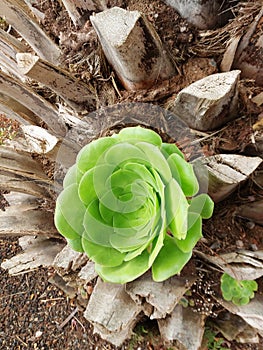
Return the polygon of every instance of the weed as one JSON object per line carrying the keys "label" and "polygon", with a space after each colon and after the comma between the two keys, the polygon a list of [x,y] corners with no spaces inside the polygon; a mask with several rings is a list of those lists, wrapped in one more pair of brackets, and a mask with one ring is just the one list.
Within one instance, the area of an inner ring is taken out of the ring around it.
{"label": "weed", "polygon": [[229,350],[229,348],[223,347],[223,345],[225,341],[226,340],[220,337],[217,337],[217,335],[211,328],[207,327],[205,330],[204,337],[206,341],[207,346],[207,350]]}

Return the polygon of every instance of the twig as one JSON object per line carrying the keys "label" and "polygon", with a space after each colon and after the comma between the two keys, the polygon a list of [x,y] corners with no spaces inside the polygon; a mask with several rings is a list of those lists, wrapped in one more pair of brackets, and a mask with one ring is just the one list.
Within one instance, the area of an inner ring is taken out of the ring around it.
{"label": "twig", "polygon": [[23,341],[17,334],[16,336],[15,336],[17,340],[21,342],[25,347],[28,347],[28,344]]}
{"label": "twig", "polygon": [[230,126],[228,125],[224,127],[219,130],[216,131],[210,134],[208,134],[205,136],[199,139],[195,140],[190,143],[190,145],[194,145],[198,143],[208,139],[214,136],[224,130]]}
{"label": "twig", "polygon": [[10,298],[14,296],[19,295],[25,294],[28,292],[16,292],[18,293],[14,293],[7,295],[1,296],[0,299],[1,301],[1,299]]}
{"label": "twig", "polygon": [[122,96],[118,88],[113,75],[110,76],[112,77],[110,77],[112,81],[113,86],[119,97],[120,99]]}
{"label": "twig", "polygon": [[58,327],[59,330],[62,330],[65,325],[73,318],[78,311],[78,307],[76,307],[71,313]]}
{"label": "twig", "polygon": [[39,268],[37,267],[32,269],[22,271],[12,274],[12,276],[16,276],[30,273],[31,272],[37,271]]}
{"label": "twig", "polygon": [[84,332],[86,331],[85,327],[75,315],[74,319],[79,323],[79,325],[83,328]]}
{"label": "twig", "polygon": [[43,299],[39,301],[42,303],[46,303],[47,302],[61,300],[66,299],[63,297],[57,297],[59,298],[55,298]]}

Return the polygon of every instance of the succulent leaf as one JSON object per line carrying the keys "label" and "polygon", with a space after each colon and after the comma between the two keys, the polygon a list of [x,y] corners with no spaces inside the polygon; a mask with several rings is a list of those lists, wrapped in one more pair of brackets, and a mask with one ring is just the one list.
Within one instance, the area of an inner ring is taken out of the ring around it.
{"label": "succulent leaf", "polygon": [[256,281],[252,280],[237,280],[226,273],[223,273],[221,277],[221,290],[223,297],[226,301],[232,301],[234,304],[239,306],[248,304],[250,301],[250,299],[254,298],[254,292],[258,290],[258,285]]}

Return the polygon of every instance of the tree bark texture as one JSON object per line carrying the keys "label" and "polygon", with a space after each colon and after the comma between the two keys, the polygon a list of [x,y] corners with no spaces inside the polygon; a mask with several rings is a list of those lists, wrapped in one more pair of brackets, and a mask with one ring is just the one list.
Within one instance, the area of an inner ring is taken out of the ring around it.
{"label": "tree bark texture", "polygon": [[2,93],[10,97],[31,110],[35,114],[40,117],[42,121],[46,123],[49,129],[56,135],[60,136],[64,136],[67,130],[65,125],[59,117],[57,110],[46,100],[24,84],[17,81],[0,71],[0,89]]}
{"label": "tree bark texture", "polygon": [[125,88],[129,90],[134,90],[152,87],[158,80],[164,80],[169,78],[175,74],[175,69],[170,58],[163,48],[162,43],[156,31],[147,19],[137,11],[127,11],[121,8],[115,7],[90,17],[90,19],[99,39],[106,57],[118,76]]}
{"label": "tree bark texture", "polygon": [[94,11],[98,11],[105,10],[106,8],[105,0],[62,0],[63,3],[68,13],[75,26],[81,26],[85,24],[85,23],[88,19],[90,14]]}
{"label": "tree bark texture", "polygon": [[18,64],[18,68],[21,73],[53,90],[59,96],[65,100],[73,109],[77,111],[94,109],[95,101],[94,94],[89,86],[79,81],[66,71],[46,61],[41,60],[38,56],[33,55],[29,53],[18,53],[16,57]]}
{"label": "tree bark texture", "polygon": [[13,26],[28,43],[40,57],[54,64],[59,64],[59,60],[61,53],[59,48],[46,34],[40,27],[35,20],[25,3],[21,0],[1,0],[1,15],[5,17],[8,23]]}

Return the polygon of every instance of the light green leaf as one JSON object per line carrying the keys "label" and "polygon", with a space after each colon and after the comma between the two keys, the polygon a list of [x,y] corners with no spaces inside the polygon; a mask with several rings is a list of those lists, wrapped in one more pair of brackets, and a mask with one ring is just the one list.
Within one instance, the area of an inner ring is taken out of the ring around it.
{"label": "light green leaf", "polygon": [[63,234],[66,237],[72,239],[76,238],[76,234],[81,236],[84,229],[82,224],[84,214],[86,210],[86,208],[81,201],[78,195],[78,188],[77,184],[72,184],[64,189],[60,194],[57,199],[57,203],[54,220],[55,220],[55,225],[59,232]]}
{"label": "light green leaf", "polygon": [[189,205],[183,192],[181,188],[173,178],[166,187],[165,190],[165,198],[166,220],[167,224],[172,233],[176,238],[181,239],[185,239],[187,232],[187,223],[188,209]]}
{"label": "light green leaf", "polygon": [[148,252],[144,251],[143,253],[132,260],[128,261],[129,262],[124,262],[120,265],[115,267],[104,267],[98,264],[95,265],[95,269],[101,278],[106,282],[123,284],[134,280],[145,273],[149,268],[148,264],[149,256]]}
{"label": "light green leaf", "polygon": [[124,261],[129,261],[133,259],[139,255],[141,255],[144,250],[146,250],[146,249],[150,244],[151,246],[151,241],[149,240],[150,241],[146,240],[148,241],[143,245],[142,245],[138,248],[134,250],[132,250],[126,253],[126,255],[124,259]]}
{"label": "light green leaf", "polygon": [[192,251],[196,244],[202,236],[202,221],[200,215],[191,213],[189,213],[188,220],[188,229],[187,234],[185,239],[179,240],[180,239],[175,239],[175,241],[178,247],[182,252],[186,253]]}
{"label": "light green leaf", "polygon": [[79,235],[79,233],[71,227],[63,215],[62,212],[61,208],[59,204],[57,204],[55,209],[54,222],[57,229],[63,236],[69,239],[76,239]]}
{"label": "light green leaf", "polygon": [[159,174],[154,168],[150,168],[149,171],[152,173],[156,183],[156,193],[158,193],[161,204],[162,202],[164,207],[165,204],[164,197],[164,193],[165,185],[162,181],[162,180]]}
{"label": "light green leaf", "polygon": [[134,141],[138,142],[139,141],[148,142],[152,144],[157,146],[161,146],[162,142],[161,138],[157,133],[150,129],[144,128],[137,126],[139,127],[130,127],[122,129],[116,137],[122,141],[128,141],[128,140],[132,142]]}
{"label": "light green leaf", "polygon": [[110,241],[110,237],[114,232],[114,228],[106,223],[101,216],[99,209],[99,200],[94,200],[88,207],[83,218],[83,223],[86,233],[86,237],[91,241],[96,244],[98,244],[107,247],[111,247]]}
{"label": "light green leaf", "polygon": [[174,153],[179,155],[180,157],[184,159],[184,155],[183,154],[175,144],[167,143],[162,143],[161,148],[161,150],[166,159],[168,159],[170,155],[174,154]]}
{"label": "light green leaf", "polygon": [[[98,139],[85,146],[78,154],[75,165],[70,168],[64,179],[64,189],[58,198],[55,211],[55,224],[61,234],[66,237],[72,248],[79,251],[83,250],[95,262],[97,271],[104,280],[114,283],[126,283],[140,276],[152,266],[153,275],[156,281],[162,281],[180,272],[191,256],[192,250],[202,234],[201,229],[202,217],[207,218],[212,215],[213,204],[207,195],[201,195],[191,198],[198,190],[198,183],[191,164],[186,162],[182,153],[175,144],[162,143],[161,137],[153,131],[145,128],[133,127],[124,129],[118,134]],[[244,303],[246,298],[253,296],[246,291],[241,294],[238,285],[232,286],[232,293]]]}
{"label": "light green leaf", "polygon": [[110,182],[109,184],[110,188],[115,187],[119,187],[124,188],[128,185],[132,184],[134,182],[139,180],[143,180],[142,178],[138,176],[139,175],[130,170],[124,169],[118,169],[113,173],[107,181],[111,181]]}
{"label": "light green leaf", "polygon": [[193,170],[193,166],[185,161],[177,154],[173,154],[169,156],[168,161],[172,174],[173,177],[178,183],[181,187],[186,197],[187,196],[191,196],[195,195],[198,191],[199,189],[199,185],[197,179]]}
{"label": "light green leaf", "polygon": [[130,144],[126,142],[122,142],[116,144],[112,146],[106,151],[101,160],[101,164],[105,164],[111,165],[112,169],[114,169],[119,166],[120,167],[122,163],[135,161],[144,164],[150,164],[148,159],[145,155],[136,145]]}
{"label": "light green leaf", "polygon": [[82,239],[82,243],[84,250],[90,259],[92,259],[95,263],[108,267],[112,267],[120,265],[123,261],[125,257],[125,254],[120,252],[115,249],[109,247],[105,247],[94,243],[86,239],[85,233],[84,232]]}
{"label": "light green leaf", "polygon": [[[114,194],[114,193],[116,189],[111,189],[109,190],[104,192],[104,196],[103,194],[99,199],[101,204],[110,210],[115,212],[122,213],[128,213],[133,212],[137,210],[143,206],[145,202],[145,198],[144,194],[135,196],[133,194],[129,193],[128,192],[128,197],[124,195],[124,197],[117,198]],[[133,185],[133,189],[135,186],[137,185]],[[132,188],[131,191],[133,192]]]}
{"label": "light green leaf", "polygon": [[139,142],[135,145],[139,148],[144,152],[146,158],[150,164],[152,168],[153,168],[158,172],[162,179],[162,180],[165,184],[169,182],[172,177],[171,171],[164,156],[158,147],[148,143],[144,142]]}
{"label": "light green leaf", "polygon": [[149,241],[148,234],[150,227],[151,226],[147,223],[146,225],[139,230],[138,230],[132,227],[128,228],[115,228],[114,230],[114,234],[112,234],[110,238],[110,245],[121,252],[127,252],[140,248],[142,244],[143,245]]}
{"label": "light green leaf", "polygon": [[70,247],[74,250],[78,252],[84,252],[84,250],[82,246],[81,238],[83,237],[79,236],[77,237],[79,238],[73,239],[67,239],[67,241]]}
{"label": "light green leaf", "polygon": [[114,226],[115,228],[136,227],[134,228],[144,225],[150,221],[151,221],[153,217],[156,213],[155,212],[155,206],[152,202],[151,200],[147,200],[147,202],[140,208],[137,211],[129,213],[125,213],[125,214],[113,212],[113,220]]}
{"label": "light green leaf", "polygon": [[77,182],[77,167],[75,163],[74,165],[69,168],[64,178],[63,183],[63,187],[65,188],[73,184],[76,184]]}
{"label": "light green leaf", "polygon": [[191,258],[192,252],[184,253],[178,248],[175,239],[166,234],[164,241],[164,245],[160,251],[152,266],[152,270],[153,280],[157,282],[162,282],[170,277],[179,273],[189,260]]}
{"label": "light green leaf", "polygon": [[80,181],[78,189],[78,193],[80,198],[83,203],[87,206],[97,198],[97,194],[95,190],[93,181],[94,177],[94,169],[90,169],[84,174]]}
{"label": "light green leaf", "polygon": [[149,254],[150,252],[149,261],[149,266],[153,266],[152,265],[158,255],[164,244],[165,243],[163,243],[166,232],[163,227],[165,226],[165,220],[163,225],[158,225],[154,232],[154,236],[156,236],[151,246],[151,250],[150,251],[148,250]]}
{"label": "light green leaf", "polygon": [[143,181],[147,183],[156,191],[158,191],[155,180],[153,176],[151,171],[145,166],[147,165],[135,163],[129,162],[130,163],[126,163],[123,167],[124,170],[128,170],[131,171],[139,176]]}
{"label": "light green leaf", "polygon": [[76,170],[76,174],[77,184],[79,184],[84,174],[77,166]]}
{"label": "light green leaf", "polygon": [[221,277],[221,289],[224,300],[231,301],[236,305],[245,305],[249,303],[250,299],[254,298],[254,291],[256,291],[258,287],[258,285],[256,281],[250,280],[237,280],[231,276],[226,273],[223,273]]}
{"label": "light green leaf", "polygon": [[82,173],[84,173],[90,169],[97,165],[98,161],[102,156],[106,150],[107,150],[115,144],[118,142],[113,138],[107,137],[103,137],[93,141],[82,148],[79,153],[78,153],[76,162],[78,167]]}
{"label": "light green leaf", "polygon": [[189,212],[198,213],[202,218],[207,219],[211,217],[213,212],[214,207],[214,203],[210,197],[206,194],[201,194],[197,196],[193,198],[192,198],[189,209]]}

